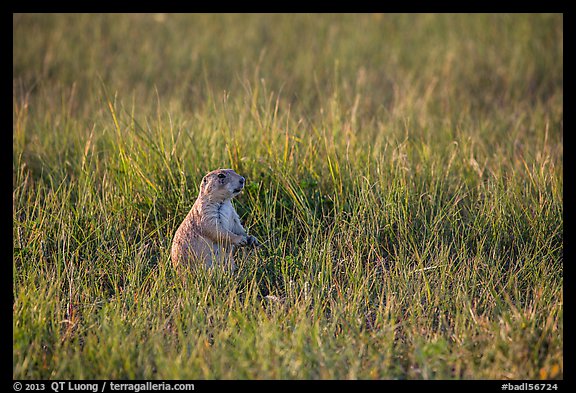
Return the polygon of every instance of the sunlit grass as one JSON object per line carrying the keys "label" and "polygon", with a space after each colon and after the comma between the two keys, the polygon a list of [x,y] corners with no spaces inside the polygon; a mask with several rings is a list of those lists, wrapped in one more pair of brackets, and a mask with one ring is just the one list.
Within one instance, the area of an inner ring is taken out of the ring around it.
{"label": "sunlit grass", "polygon": [[[13,93],[13,377],[17,379],[211,378],[518,379],[563,378],[563,154],[562,15],[14,15]],[[238,272],[192,270],[179,277],[168,262],[172,235],[193,203],[203,174],[217,167],[231,167],[249,179],[245,191],[234,203],[247,229],[264,245],[259,250],[237,252]]]}

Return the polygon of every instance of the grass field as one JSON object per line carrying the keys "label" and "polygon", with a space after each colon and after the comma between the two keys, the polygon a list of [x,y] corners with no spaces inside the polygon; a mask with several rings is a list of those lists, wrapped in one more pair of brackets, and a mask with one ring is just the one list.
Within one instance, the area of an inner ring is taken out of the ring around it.
{"label": "grass field", "polygon": [[[563,379],[563,15],[188,15],[14,14],[13,19],[13,373],[14,379],[510,379]],[[192,270],[179,277],[168,262],[172,236],[194,202],[202,175],[218,167],[231,167],[248,179],[247,189],[234,202],[246,228],[264,244],[261,249],[237,253],[238,272]]]}

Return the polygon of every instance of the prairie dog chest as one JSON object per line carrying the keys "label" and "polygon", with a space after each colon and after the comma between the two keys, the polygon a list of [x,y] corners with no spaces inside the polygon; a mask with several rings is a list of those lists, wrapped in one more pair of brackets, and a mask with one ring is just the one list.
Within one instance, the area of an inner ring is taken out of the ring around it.
{"label": "prairie dog chest", "polygon": [[232,205],[230,200],[223,201],[218,207],[218,214],[220,223],[222,227],[228,230],[232,229],[237,218],[237,213]]}

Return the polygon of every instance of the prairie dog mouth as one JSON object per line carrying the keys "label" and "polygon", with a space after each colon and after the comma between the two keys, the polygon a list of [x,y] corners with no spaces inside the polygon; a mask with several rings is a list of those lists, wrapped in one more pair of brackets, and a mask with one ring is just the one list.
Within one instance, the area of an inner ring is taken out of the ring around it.
{"label": "prairie dog mouth", "polygon": [[236,194],[240,193],[243,189],[243,187],[240,187],[233,190],[234,195],[235,194]]}

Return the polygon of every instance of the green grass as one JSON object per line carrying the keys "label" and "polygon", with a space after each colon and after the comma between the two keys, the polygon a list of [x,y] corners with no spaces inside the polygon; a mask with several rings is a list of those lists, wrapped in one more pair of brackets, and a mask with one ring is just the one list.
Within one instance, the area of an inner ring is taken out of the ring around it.
{"label": "green grass", "polygon": [[[563,16],[553,15],[16,15],[13,21],[13,379],[143,378],[148,379],[287,379],[506,379],[563,378]],[[230,167],[249,179],[246,190],[234,203],[247,229],[264,244],[259,250],[237,252],[238,272],[193,270],[179,277],[168,262],[172,236],[193,203],[203,174],[218,167]]]}

